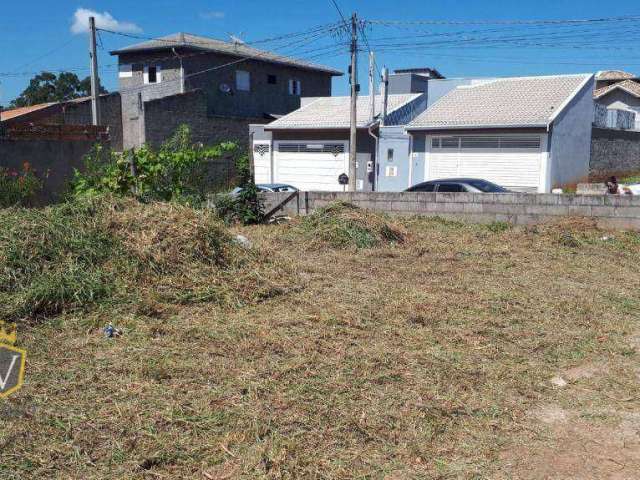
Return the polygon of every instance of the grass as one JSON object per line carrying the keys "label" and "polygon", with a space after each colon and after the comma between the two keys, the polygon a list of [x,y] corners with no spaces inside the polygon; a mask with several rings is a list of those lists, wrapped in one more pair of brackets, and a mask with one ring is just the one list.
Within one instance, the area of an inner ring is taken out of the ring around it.
{"label": "grass", "polygon": [[405,238],[405,233],[399,225],[386,216],[363,211],[354,205],[346,202],[334,202],[326,207],[319,209],[303,219],[299,225],[299,230],[310,243],[341,248],[353,247],[358,248],[369,248],[385,244],[402,243]]}
{"label": "grass", "polygon": [[[535,444],[553,445],[551,433],[531,419],[530,412],[545,403],[576,410],[581,421],[608,425],[626,411],[638,411],[640,394],[634,369],[638,355],[630,340],[639,335],[640,275],[635,268],[640,252],[637,233],[601,232],[579,221],[543,227],[475,226],[438,219],[390,219],[344,206],[330,207],[317,216],[288,224],[237,228],[255,247],[234,269],[244,281],[225,285],[243,302],[220,302],[204,288],[180,303],[163,291],[186,292],[190,275],[205,279],[185,242],[192,236],[186,229],[200,214],[162,235],[153,235],[188,213],[184,211],[165,224],[160,221],[175,206],[128,206],[115,228],[117,243],[146,265],[142,279],[120,280],[128,288],[163,293],[148,300],[100,301],[90,309],[68,309],[19,329],[20,342],[29,352],[26,386],[0,406],[6,426],[0,432],[0,478],[428,478],[439,479],[532,478],[525,469],[514,473],[505,452],[518,452],[522,461],[534,464]],[[559,372],[585,364],[608,365],[601,377],[576,380],[568,390],[556,389],[547,381]],[[123,337],[107,341],[97,328],[111,319],[126,332]],[[148,216],[159,228],[141,228],[135,221]],[[206,284],[213,289],[222,281],[219,272]],[[384,224],[399,236],[382,234]]]}
{"label": "grass", "polygon": [[633,174],[624,177],[619,180],[619,183],[626,184],[635,184],[640,183],[640,174]]}

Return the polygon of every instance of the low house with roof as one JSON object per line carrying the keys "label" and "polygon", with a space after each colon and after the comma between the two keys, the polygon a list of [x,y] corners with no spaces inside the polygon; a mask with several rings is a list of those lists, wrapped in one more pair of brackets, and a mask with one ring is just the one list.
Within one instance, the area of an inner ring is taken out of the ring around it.
{"label": "low house with roof", "polygon": [[168,137],[181,123],[190,124],[195,140],[207,143],[234,139],[246,142],[248,124],[268,121],[300,108],[300,96],[312,97],[331,96],[332,77],[343,75],[340,71],[321,65],[257,49],[238,41],[230,42],[184,33],[183,32],[139,43],[109,52],[118,57],[119,71],[119,89],[122,99],[123,144],[125,149],[140,146],[145,143],[158,144]]}
{"label": "low house with roof", "polygon": [[428,180],[451,177],[471,177],[485,179],[514,190],[546,193],[555,187],[577,183],[589,177],[591,136],[594,108],[593,96],[594,76],[590,74],[505,78],[456,88],[438,100],[424,112],[407,125],[406,130],[412,137],[412,151],[407,186]]}
{"label": "low house with roof", "polygon": [[[640,78],[630,73],[616,70],[617,71],[601,71],[596,74],[596,88],[594,92],[594,99],[597,105],[604,107],[609,111],[621,110],[631,112],[636,116],[629,126],[635,130],[640,130]],[[615,123],[609,122],[611,127],[616,127]]]}
{"label": "low house with roof", "polygon": [[[251,131],[256,183],[286,183],[305,191],[342,191],[345,187],[339,183],[338,176],[349,173],[350,129],[350,97],[307,98],[301,108],[267,125],[253,125]],[[381,125],[402,127],[426,109],[426,95],[422,93],[388,94],[387,110],[385,114],[383,96],[376,97],[373,112],[370,96],[359,96],[357,104],[357,171],[356,188],[361,191],[376,191],[376,182]]]}

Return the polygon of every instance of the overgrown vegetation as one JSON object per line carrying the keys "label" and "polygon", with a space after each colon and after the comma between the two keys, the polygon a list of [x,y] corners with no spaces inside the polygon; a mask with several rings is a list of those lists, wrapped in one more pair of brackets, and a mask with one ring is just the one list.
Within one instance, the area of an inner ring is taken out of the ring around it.
{"label": "overgrown vegetation", "polygon": [[33,170],[28,162],[25,162],[21,171],[0,167],[0,208],[4,208],[12,206],[32,206],[37,196],[42,189],[42,182]]}
{"label": "overgrown vegetation", "polygon": [[[12,320],[43,318],[78,309],[88,310],[97,304],[138,305],[146,302],[175,303],[213,301],[228,305],[251,301],[261,295],[263,288],[270,289],[269,274],[256,277],[263,267],[270,268],[268,261],[257,263],[254,254],[235,245],[225,226],[210,212],[167,203],[142,204],[133,199],[121,199],[98,196],[90,196],[43,209],[24,209],[16,208],[0,210],[0,306],[0,318]],[[278,275],[286,280],[287,274],[279,271]]]}
{"label": "overgrown vegetation", "polygon": [[[12,257],[22,258],[0,284],[17,277],[25,289],[57,264],[80,265],[87,245],[105,250],[90,258],[113,279],[111,291],[88,310],[67,308],[54,319],[18,327],[20,345],[28,350],[27,385],[0,406],[0,477],[9,478],[371,478],[489,479],[590,478],[635,478],[637,472],[640,387],[637,380],[639,340],[640,274],[634,267],[640,258],[639,234],[601,231],[586,223],[530,227],[477,226],[441,219],[375,217],[404,235],[405,241],[379,239],[374,249],[354,247],[371,244],[373,214],[339,204],[304,224],[233,227],[252,241],[253,251],[236,250],[224,226],[205,213],[177,205],[118,201],[65,208],[68,216],[48,208],[38,220],[47,230],[11,226]],[[106,340],[99,328],[110,320],[125,331],[121,338]],[[40,266],[32,272],[21,273],[27,258]],[[550,382],[557,375],[567,380],[564,388]],[[13,209],[11,215],[36,214]],[[36,223],[29,215],[20,224]],[[232,308],[240,298],[245,308]]]}
{"label": "overgrown vegetation", "polygon": [[244,155],[237,158],[236,167],[239,180],[239,188],[231,194],[226,194],[218,195],[215,200],[215,208],[217,213],[227,224],[238,223],[249,225],[260,223],[264,220],[265,213],[263,205],[259,197],[259,192],[251,175],[248,156]]}
{"label": "overgrown vegetation", "polygon": [[352,204],[344,202],[336,202],[315,211],[301,220],[299,227],[310,242],[322,245],[328,245],[338,248],[354,247],[359,248],[369,248],[384,244],[403,243],[406,233],[404,229],[385,215],[363,210]]}
{"label": "overgrown vegetation", "polygon": [[72,191],[75,196],[100,194],[131,195],[146,201],[176,201],[199,206],[210,191],[210,180],[207,175],[207,160],[223,157],[236,158],[241,154],[237,144],[229,142],[207,147],[192,142],[189,126],[183,125],[158,150],[146,145],[136,150],[130,150],[122,153],[113,151],[98,144],[86,158],[84,172],[76,170],[72,184]]}

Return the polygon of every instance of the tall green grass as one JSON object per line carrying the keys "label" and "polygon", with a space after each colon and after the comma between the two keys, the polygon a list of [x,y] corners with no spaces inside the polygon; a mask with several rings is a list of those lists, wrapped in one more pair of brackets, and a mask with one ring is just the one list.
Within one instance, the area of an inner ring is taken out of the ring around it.
{"label": "tall green grass", "polygon": [[124,252],[121,244],[107,228],[101,214],[105,204],[98,200],[84,200],[42,209],[11,208],[0,210],[0,224],[4,226],[0,232],[0,316],[10,320],[56,314],[68,309],[86,305],[109,297],[114,293],[117,271],[131,270],[135,261]]}

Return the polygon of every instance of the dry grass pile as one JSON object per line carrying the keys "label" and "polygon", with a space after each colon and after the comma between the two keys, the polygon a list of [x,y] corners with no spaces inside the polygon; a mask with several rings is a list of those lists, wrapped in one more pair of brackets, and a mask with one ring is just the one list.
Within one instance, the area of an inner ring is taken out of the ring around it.
{"label": "dry grass pile", "polygon": [[299,227],[303,234],[314,244],[322,246],[328,245],[337,248],[346,248],[350,247],[363,248],[369,248],[387,244],[403,243],[406,237],[406,230],[398,223],[391,220],[388,216],[365,210],[347,202],[336,202],[314,212],[302,220]]}
{"label": "dry grass pile", "polygon": [[276,263],[236,244],[227,228],[212,213],[178,205],[163,203],[143,204],[127,199],[95,198],[80,200],[43,209],[0,209],[0,221],[5,227],[0,234],[0,317],[14,321],[53,316],[70,310],[100,306],[111,308],[155,305],[159,303],[180,304],[204,302],[216,302],[222,305],[238,305],[252,302],[280,291],[279,283],[290,278],[282,263]]}

